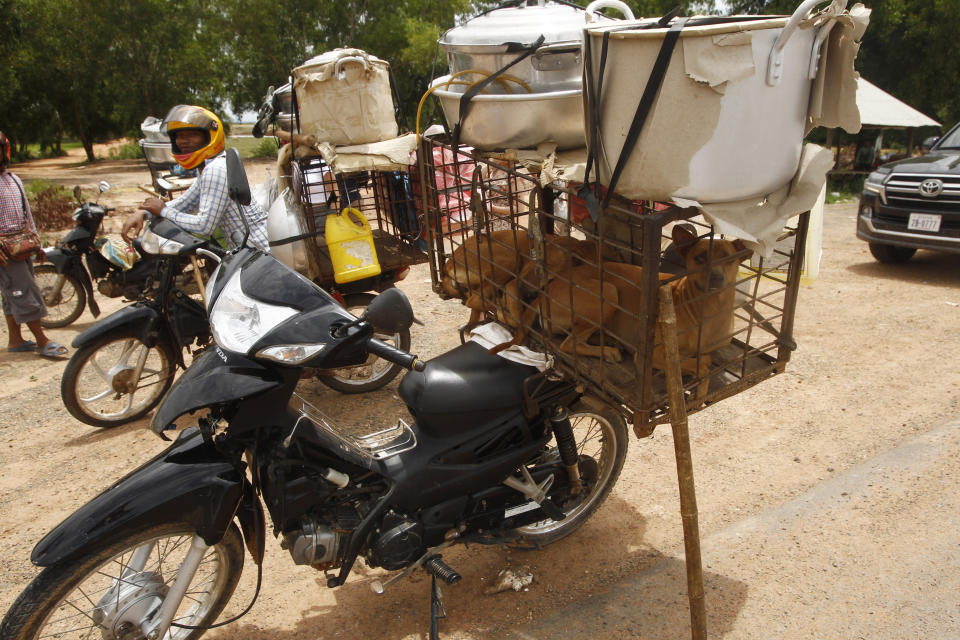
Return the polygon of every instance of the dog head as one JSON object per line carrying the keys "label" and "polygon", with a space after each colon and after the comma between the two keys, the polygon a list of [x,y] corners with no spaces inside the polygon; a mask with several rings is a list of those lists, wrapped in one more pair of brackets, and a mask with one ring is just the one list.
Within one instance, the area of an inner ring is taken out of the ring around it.
{"label": "dog head", "polygon": [[707,237],[699,238],[690,225],[678,224],[673,227],[672,237],[679,253],[684,258],[688,277],[700,292],[723,290],[735,282],[740,263],[750,255],[744,252],[745,246],[739,239],[731,241],[723,239]]}

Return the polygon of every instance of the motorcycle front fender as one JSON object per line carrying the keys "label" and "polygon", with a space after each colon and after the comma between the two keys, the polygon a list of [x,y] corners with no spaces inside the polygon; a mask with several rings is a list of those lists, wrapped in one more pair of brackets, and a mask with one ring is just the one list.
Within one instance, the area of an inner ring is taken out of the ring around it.
{"label": "motorcycle front fender", "polygon": [[105,539],[117,539],[155,525],[170,523],[188,523],[210,546],[220,540],[235,516],[239,516],[250,549],[261,548],[260,540],[251,540],[250,536],[263,536],[264,520],[261,507],[244,475],[209,442],[204,441],[197,427],[187,430],[166,450],[110,487],[67,518],[36,545],[31,556],[32,562],[39,566],[50,566],[89,551]]}
{"label": "motorcycle front fender", "polygon": [[158,312],[152,308],[143,304],[135,303],[122,308],[95,323],[94,325],[77,335],[71,343],[74,348],[80,348],[98,339],[105,334],[116,332],[129,327],[133,329],[138,339],[149,347],[153,347],[157,342],[154,328],[159,317]]}
{"label": "motorcycle front fender", "polygon": [[53,265],[58,273],[71,273],[71,262],[80,262],[80,257],[71,253],[66,253],[60,249],[45,249],[45,259]]}
{"label": "motorcycle front fender", "polygon": [[[257,420],[261,413],[265,418],[271,416],[275,419],[283,410],[285,403],[272,403],[269,398],[263,398],[259,394],[291,384],[290,380],[245,357],[214,346],[196,357],[191,365],[173,385],[156,411],[150,425],[151,430],[163,438],[163,431],[181,415],[205,407],[228,403],[254,396],[260,397],[262,401],[250,406],[244,415],[247,420]],[[296,383],[297,376],[292,376],[292,384]]]}

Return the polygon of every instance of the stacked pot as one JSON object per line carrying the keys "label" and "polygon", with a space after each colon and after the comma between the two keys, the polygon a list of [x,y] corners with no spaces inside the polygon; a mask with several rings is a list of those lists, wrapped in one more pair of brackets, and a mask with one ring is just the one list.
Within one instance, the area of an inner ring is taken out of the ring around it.
{"label": "stacked pot", "polygon": [[[582,93],[582,47],[584,26],[590,20],[605,20],[594,12],[601,8],[613,7],[632,20],[630,9],[618,0],[598,0],[585,9],[541,0],[539,4],[500,8],[478,16],[446,32],[439,40],[439,46],[447,55],[449,74],[434,80],[431,91],[440,98],[446,119],[451,126],[461,124],[460,140],[479,149],[531,148],[545,142],[553,142],[561,149],[584,147],[585,142]],[[518,60],[474,98],[461,123],[461,96],[472,87]]]}

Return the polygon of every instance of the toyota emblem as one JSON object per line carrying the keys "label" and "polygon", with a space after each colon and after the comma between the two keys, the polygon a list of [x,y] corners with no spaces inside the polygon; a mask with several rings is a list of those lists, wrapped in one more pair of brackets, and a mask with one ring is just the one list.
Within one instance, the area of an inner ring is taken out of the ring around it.
{"label": "toyota emblem", "polygon": [[921,195],[928,197],[936,197],[943,191],[943,182],[938,179],[927,179],[922,181],[919,188]]}

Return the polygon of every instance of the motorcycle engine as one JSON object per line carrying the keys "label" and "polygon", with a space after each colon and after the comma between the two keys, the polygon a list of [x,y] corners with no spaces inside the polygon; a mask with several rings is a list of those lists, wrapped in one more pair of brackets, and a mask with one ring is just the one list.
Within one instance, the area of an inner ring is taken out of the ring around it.
{"label": "motorcycle engine", "polygon": [[97,284],[98,291],[103,295],[107,297],[114,298],[124,295],[124,287],[121,285],[110,280],[99,280]]}
{"label": "motorcycle engine", "polygon": [[373,539],[368,555],[368,559],[373,566],[378,566],[388,570],[398,570],[407,566],[419,558],[427,551],[423,539],[423,526],[418,522],[410,520],[391,511],[384,518]]}
{"label": "motorcycle engine", "polygon": [[337,564],[338,552],[343,541],[348,537],[348,533],[335,531],[332,527],[309,518],[305,518],[300,523],[300,528],[283,533],[282,548],[289,551],[295,563],[299,565],[310,565],[320,570],[335,568]]}

